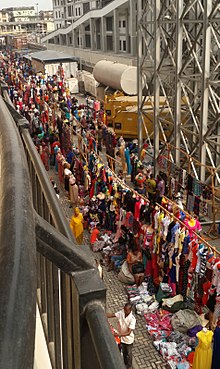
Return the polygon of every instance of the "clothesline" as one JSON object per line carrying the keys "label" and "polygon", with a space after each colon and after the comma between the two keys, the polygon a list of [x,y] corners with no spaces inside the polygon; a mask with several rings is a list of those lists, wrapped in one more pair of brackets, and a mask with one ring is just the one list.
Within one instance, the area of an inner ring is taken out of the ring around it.
{"label": "clothesline", "polygon": [[[179,204],[174,203],[171,199],[167,198],[164,194],[164,199],[168,201],[177,207],[178,207],[179,210],[183,210],[177,205]],[[110,161],[112,160],[120,164],[121,166],[121,162],[117,161],[116,159],[112,157],[107,154],[106,153],[107,159],[108,157]],[[190,217],[192,218],[192,216],[185,210],[184,209],[184,213]],[[91,133],[89,134],[96,140],[95,136]],[[86,144],[84,143],[87,153],[88,151]],[[77,123],[83,128],[82,124],[79,122]],[[81,135],[80,136],[78,132],[77,134],[83,139],[84,139]],[[110,167],[109,169],[113,171],[112,167],[111,169]],[[103,161],[101,158],[100,159]]]}
{"label": "clothesline", "polygon": [[[94,153],[103,165],[109,169],[107,170],[110,170],[113,177],[114,178],[118,181],[123,188],[125,188],[134,194],[138,197],[142,198],[146,203],[150,204],[150,201],[144,195],[140,194],[135,190],[122,181],[116,174],[103,160],[97,153]],[[168,214],[171,218],[175,219],[182,227],[186,228],[186,225],[178,218],[173,214],[172,214],[165,208],[160,204],[156,202],[156,206],[157,206],[163,211]],[[204,244],[216,254],[220,256],[220,252],[218,251],[205,240],[199,235],[194,231],[191,232]],[[163,196],[165,200],[171,203],[177,208],[182,211],[182,209],[179,208],[177,204],[176,204],[172,201],[164,196]],[[83,143],[88,153],[88,150],[84,141],[84,139],[79,133],[75,133],[83,140]],[[184,213],[192,218],[192,216],[186,212],[184,211],[183,211]],[[81,151],[79,147],[80,153]]]}
{"label": "clothesline", "polygon": [[[113,169],[109,167],[97,153],[94,154],[99,158],[100,162],[108,168],[111,172],[114,178],[120,183],[122,187],[126,188],[137,196],[141,198],[149,204],[151,202],[145,196],[140,194],[122,181],[120,179],[116,174]],[[220,257],[220,252],[218,251],[213,247],[205,240],[195,232],[191,232],[203,243],[215,253],[217,253]],[[181,227],[185,227],[185,224],[179,219],[172,214],[165,208],[161,205],[157,203],[157,206],[165,212],[171,217],[177,221],[183,226]],[[184,212],[185,215],[192,219],[193,218],[187,211],[183,210],[174,202],[170,199],[165,196],[163,196],[164,199],[168,202],[169,202],[178,209]],[[89,152],[86,144],[84,141],[84,137],[82,136],[77,132],[76,131],[77,136],[81,138],[83,144],[86,152]],[[107,158],[108,156],[110,160],[117,160],[112,157],[106,154]],[[89,134],[92,136],[96,141],[96,139],[92,133]],[[82,124],[79,122],[77,123],[83,128]],[[79,149],[80,151],[83,156],[84,157],[85,157],[83,152]],[[61,113],[63,112],[59,109]]]}
{"label": "clothesline", "polygon": [[[168,162],[175,166],[175,171],[176,169],[180,170],[184,170],[179,166],[166,156],[165,155],[161,155],[161,157],[165,158]],[[212,191],[212,185],[208,184],[206,184],[196,178],[195,175],[190,173],[190,176],[196,179],[196,181],[203,185],[205,185],[205,186],[210,188]],[[214,190],[217,190],[217,187],[214,187]],[[181,185],[179,182],[177,183]],[[170,177],[172,177],[171,174]]]}
{"label": "clothesline", "polygon": [[[177,207],[178,207],[179,210],[183,210],[178,206],[179,205],[175,203],[170,199],[168,198],[164,195],[163,197],[168,201]],[[121,162],[117,161],[116,159],[112,157],[107,154],[106,153],[107,159],[108,157],[110,161],[112,160],[120,164],[121,166]],[[190,217],[192,218],[192,216],[185,210],[184,209],[184,213]],[[91,136],[95,139],[96,139],[92,133],[90,133]],[[79,122],[78,122],[81,127],[83,128],[82,124]],[[87,151],[89,150],[87,148],[86,145],[85,146]],[[113,170],[111,167],[110,169],[113,171]]]}
{"label": "clothesline", "polygon": [[214,170],[216,174],[219,170],[220,172],[220,168],[213,168],[212,166],[208,166],[204,164],[203,164],[198,160],[190,155],[180,148],[178,148],[170,143],[168,143],[164,141],[161,141],[166,145],[168,151],[169,149],[169,147],[179,151],[185,155],[189,160],[190,158],[190,161],[193,161],[199,165],[199,166],[207,168],[207,171],[208,169],[211,174],[213,171]]}

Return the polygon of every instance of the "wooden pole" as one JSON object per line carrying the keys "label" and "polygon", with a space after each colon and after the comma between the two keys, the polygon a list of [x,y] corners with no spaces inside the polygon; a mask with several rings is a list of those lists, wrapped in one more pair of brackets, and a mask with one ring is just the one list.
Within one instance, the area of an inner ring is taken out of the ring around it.
{"label": "wooden pole", "polygon": [[171,157],[171,147],[168,143],[167,147],[168,153],[168,195],[171,199],[172,194],[171,183],[171,159],[170,161]]}
{"label": "wooden pole", "polygon": [[217,208],[216,210],[215,193],[215,177],[216,173],[215,168],[212,168],[211,174],[212,182],[211,188],[212,192],[212,206],[213,222],[208,232],[208,234],[212,233],[213,235],[218,237],[218,232],[216,222],[216,214]]}

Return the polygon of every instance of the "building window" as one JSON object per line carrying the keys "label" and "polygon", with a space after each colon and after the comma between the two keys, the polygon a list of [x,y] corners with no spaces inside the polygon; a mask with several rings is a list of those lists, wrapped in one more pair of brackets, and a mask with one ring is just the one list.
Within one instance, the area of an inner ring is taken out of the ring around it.
{"label": "building window", "polygon": [[106,40],[107,51],[113,51],[113,37],[111,35],[107,35]]}
{"label": "building window", "polygon": [[97,41],[96,39],[97,45],[97,50],[101,50],[101,40],[100,35],[97,35]]}
{"label": "building window", "polygon": [[123,28],[126,28],[126,22],[127,21],[123,20],[122,25]]}
{"label": "building window", "polygon": [[72,11],[71,6],[68,6],[68,16],[71,17],[72,13]]}
{"label": "building window", "polygon": [[123,40],[123,51],[126,51],[126,40]]}
{"label": "building window", "polygon": [[91,48],[91,39],[90,35],[85,35],[85,44],[86,48]]}
{"label": "building window", "polygon": [[122,42],[123,41],[119,40],[119,49],[121,52],[122,48]]}
{"label": "building window", "polygon": [[88,11],[89,13],[90,8],[90,4],[91,3],[87,2],[83,4],[83,14],[87,13]]}
{"label": "building window", "polygon": [[112,31],[113,29],[113,18],[111,17],[106,17],[106,31]]}
{"label": "building window", "polygon": [[81,10],[82,9],[78,8],[78,13],[79,17],[81,14]]}
{"label": "building window", "polygon": [[121,28],[121,20],[119,20],[119,28]]}

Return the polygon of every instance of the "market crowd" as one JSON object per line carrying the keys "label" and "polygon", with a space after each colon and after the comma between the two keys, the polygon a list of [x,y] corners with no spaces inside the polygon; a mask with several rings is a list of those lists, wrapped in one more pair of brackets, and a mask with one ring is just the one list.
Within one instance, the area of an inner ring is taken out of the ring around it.
{"label": "market crowd", "polygon": [[[135,318],[132,312],[132,308],[145,319],[148,332],[153,338],[155,347],[168,362],[171,368],[189,369],[191,364],[193,369],[219,369],[220,335],[219,319],[220,313],[220,259],[199,236],[202,229],[198,216],[186,213],[183,208],[178,187],[176,191],[177,203],[168,199],[168,177],[162,172],[155,178],[147,145],[145,142],[139,160],[137,154],[138,149],[136,140],[127,143],[123,137],[117,138],[113,130],[108,127],[107,118],[99,101],[87,96],[82,104],[70,93],[61,65],[55,75],[49,76],[34,72],[29,62],[19,55],[11,53],[0,59],[0,77],[7,83],[10,97],[17,111],[28,120],[31,137],[47,171],[52,168],[57,175],[59,186],[52,177],[51,184],[59,198],[59,187],[63,186],[73,211],[70,226],[78,244],[82,244],[85,230],[90,232],[90,243],[92,251],[101,253],[102,262],[108,269],[116,272],[120,281],[126,284],[129,303],[119,312],[109,314],[109,318],[115,316],[120,322],[118,330],[113,332],[117,343],[122,351],[127,368],[132,368],[132,347],[134,340]],[[212,347],[214,330],[214,343]]]}

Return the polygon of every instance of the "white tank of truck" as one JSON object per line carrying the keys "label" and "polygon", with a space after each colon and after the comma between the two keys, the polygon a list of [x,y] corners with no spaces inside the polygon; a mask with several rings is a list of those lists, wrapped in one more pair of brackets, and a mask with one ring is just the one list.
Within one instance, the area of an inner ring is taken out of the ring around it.
{"label": "white tank of truck", "polygon": [[120,63],[102,60],[95,64],[95,66],[93,71],[93,75],[96,81],[106,86],[108,86],[116,90],[122,90],[125,94],[130,95],[137,95],[137,67],[132,66],[128,66]]}

